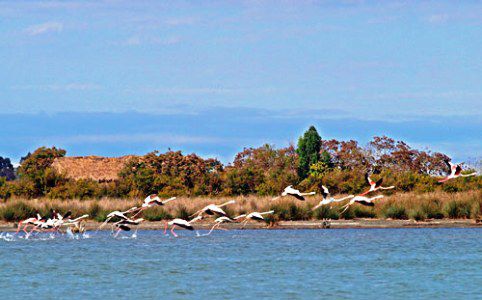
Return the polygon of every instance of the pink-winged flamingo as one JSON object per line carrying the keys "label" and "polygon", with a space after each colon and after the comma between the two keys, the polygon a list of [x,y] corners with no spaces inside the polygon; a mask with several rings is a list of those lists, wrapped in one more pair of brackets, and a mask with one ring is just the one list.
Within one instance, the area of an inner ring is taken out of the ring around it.
{"label": "pink-winged flamingo", "polygon": [[342,207],[344,210],[340,213],[343,213],[352,205],[356,203],[358,203],[367,206],[372,206],[376,205],[372,202],[375,200],[383,198],[385,196],[381,195],[375,196],[370,198],[365,196],[359,195],[351,199],[349,203]]}
{"label": "pink-winged flamingo", "polygon": [[396,187],[394,186],[384,187],[381,185],[383,181],[383,178],[381,178],[377,181],[376,182],[371,179],[368,173],[366,173],[365,176],[365,178],[367,182],[370,186],[370,189],[360,195],[360,196],[364,196],[372,192],[379,190],[384,190],[393,189]]}
{"label": "pink-winged flamingo", "polygon": [[323,185],[322,186],[323,191],[322,193],[323,199],[319,202],[320,203],[311,209],[314,210],[315,210],[321,206],[330,204],[334,202],[339,202],[347,200],[355,197],[354,195],[350,195],[342,198],[336,199],[332,197],[328,189],[328,188]]}
{"label": "pink-winged flamingo", "polygon": [[305,196],[309,196],[314,195],[317,193],[315,192],[307,192],[303,193],[296,189],[291,186],[293,185],[290,185],[286,187],[280,196],[274,198],[271,200],[276,200],[282,197],[291,196],[299,200],[303,201],[305,200]]}
{"label": "pink-winged flamingo", "polygon": [[478,172],[474,172],[469,174],[462,174],[462,169],[461,164],[455,164],[451,162],[448,160],[444,160],[444,161],[447,165],[449,167],[450,173],[445,178],[438,180],[440,181],[437,182],[442,183],[451,179],[454,179],[460,177],[465,177],[476,176]]}

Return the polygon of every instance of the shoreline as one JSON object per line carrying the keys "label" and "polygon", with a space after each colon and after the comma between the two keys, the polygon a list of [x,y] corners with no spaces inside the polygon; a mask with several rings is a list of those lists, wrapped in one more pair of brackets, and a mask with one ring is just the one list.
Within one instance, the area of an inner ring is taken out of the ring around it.
{"label": "shoreline", "polygon": [[[256,229],[260,230],[281,229],[370,229],[405,228],[482,228],[482,222],[471,219],[437,219],[421,221],[409,220],[373,219],[355,219],[345,220],[329,220],[324,224],[324,220],[300,221],[281,221],[273,226],[269,227],[264,223],[248,223],[243,229]],[[138,230],[164,230],[164,221],[157,221],[155,222],[145,222],[138,226]],[[17,223],[8,222],[0,222],[0,232],[15,232]],[[241,223],[228,223],[221,225],[221,228],[231,230],[243,230]],[[85,226],[87,231],[97,230],[102,222],[90,221],[86,221]],[[196,229],[203,230],[208,230],[215,224],[211,222],[199,222],[194,225]],[[106,225],[102,230],[111,230],[110,226]],[[183,230],[181,227],[176,229]]]}

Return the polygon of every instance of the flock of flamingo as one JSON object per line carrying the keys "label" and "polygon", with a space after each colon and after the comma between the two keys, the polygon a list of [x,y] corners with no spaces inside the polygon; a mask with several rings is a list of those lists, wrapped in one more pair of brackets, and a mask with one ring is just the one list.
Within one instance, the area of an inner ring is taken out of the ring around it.
{"label": "flock of flamingo", "polygon": [[[233,217],[229,216],[223,208],[236,202],[232,200],[221,204],[210,204],[199,210],[190,216],[188,220],[177,218],[165,223],[164,234],[168,235],[167,231],[170,226],[170,233],[175,237],[178,236],[174,230],[178,227],[192,231],[195,230],[193,224],[198,221],[210,217],[214,217],[214,224],[209,231],[207,235],[211,234],[214,229],[221,229],[222,224],[227,223],[242,222],[243,229],[249,221],[265,221],[265,215],[274,214],[273,210],[262,212],[253,212]],[[27,239],[32,233],[39,232],[45,232],[62,233],[62,228],[72,232],[85,232],[85,227],[82,222],[90,215],[85,215],[72,219],[70,211],[63,215],[52,210],[49,217],[43,217],[38,214],[34,216],[19,222],[17,230],[15,234],[19,234],[23,230]],[[98,231],[106,225],[113,219],[116,221],[111,224],[112,231],[115,238],[122,231],[129,231],[133,228],[142,223],[145,219],[137,217],[145,210],[157,206],[163,206],[177,198],[175,197],[163,200],[158,196],[154,194],[146,197],[143,203],[140,207],[133,207],[125,211],[115,211],[111,212],[106,216],[106,220],[99,226]],[[384,198],[383,194],[370,197],[367,195],[374,192],[384,190],[394,189],[394,186],[382,187],[383,177],[376,181],[372,180],[367,172],[365,176],[366,180],[370,187],[368,190],[356,196],[352,195],[337,199],[332,197],[327,187],[322,186],[322,200],[312,209],[315,210],[323,206],[336,202],[340,202],[349,200],[342,208],[344,213],[351,205],[358,204],[368,206],[375,206],[374,200]],[[442,183],[455,178],[474,176],[478,173],[462,174],[462,168],[460,164],[454,164],[447,160],[446,163],[450,169],[450,173],[444,178],[437,181]],[[312,196],[316,194],[315,192],[309,192],[303,193],[289,185],[279,196],[271,200],[276,200],[280,198],[290,196],[304,202],[306,196]]]}

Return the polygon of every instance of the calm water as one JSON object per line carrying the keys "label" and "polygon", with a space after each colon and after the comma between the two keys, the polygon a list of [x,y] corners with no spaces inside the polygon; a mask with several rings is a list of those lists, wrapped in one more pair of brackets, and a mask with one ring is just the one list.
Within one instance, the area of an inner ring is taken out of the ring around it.
{"label": "calm water", "polygon": [[139,231],[137,238],[114,239],[106,232],[91,234],[90,238],[75,240],[64,237],[52,239],[47,235],[28,240],[0,241],[0,288],[3,299],[99,298],[200,299],[242,299],[265,298],[275,299],[370,298],[456,298],[471,299],[482,298],[482,229],[346,229],[341,230],[265,230],[223,231],[200,237],[191,232],[179,231],[181,238],[168,238],[155,231]]}

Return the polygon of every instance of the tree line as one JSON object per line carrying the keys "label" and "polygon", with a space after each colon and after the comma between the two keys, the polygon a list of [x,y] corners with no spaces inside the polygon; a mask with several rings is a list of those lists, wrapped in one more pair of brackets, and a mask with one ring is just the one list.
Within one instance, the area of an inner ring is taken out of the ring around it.
{"label": "tree line", "polygon": [[443,185],[437,184],[436,176],[442,176],[448,171],[444,161],[449,157],[442,153],[413,149],[407,143],[384,136],[373,138],[365,147],[354,141],[322,140],[315,127],[311,126],[299,139],[297,144],[278,149],[267,144],[257,148],[246,148],[237,154],[231,164],[223,165],[219,160],[211,158],[205,159],[195,154],[184,155],[181,151],[153,152],[133,158],[124,166],[117,181],[101,183],[91,180],[72,180],[56,172],[51,165],[55,159],[66,155],[66,151],[55,147],[41,147],[23,158],[14,179],[13,167],[8,159],[0,159],[0,199],[6,199],[13,196],[30,198],[43,197],[64,199],[75,198],[83,199],[109,197],[125,198],[140,197],[154,193],[164,196],[186,195],[191,196],[271,195],[279,194],[287,185],[294,185],[303,189],[320,191],[322,184],[328,186],[333,193],[346,193],[353,194],[361,192],[366,186],[364,175],[367,172],[383,177],[386,183],[397,187],[395,191],[404,191],[429,192],[439,190],[454,192],[482,188],[482,180],[480,176],[456,180]]}

